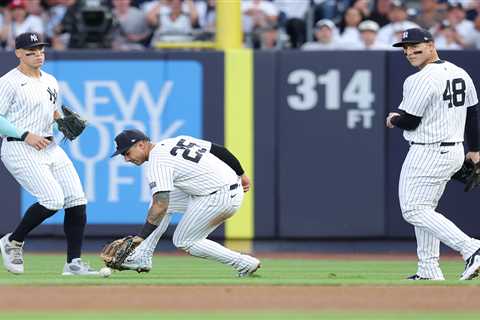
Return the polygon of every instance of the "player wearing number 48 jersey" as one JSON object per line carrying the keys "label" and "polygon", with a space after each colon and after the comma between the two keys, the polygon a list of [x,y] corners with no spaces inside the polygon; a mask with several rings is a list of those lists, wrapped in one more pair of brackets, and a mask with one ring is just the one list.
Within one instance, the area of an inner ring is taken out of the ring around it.
{"label": "player wearing number 48 jersey", "polygon": [[169,224],[171,212],[182,212],[183,216],[173,235],[173,244],[193,256],[214,260],[233,267],[241,277],[253,274],[260,266],[260,261],[254,257],[236,252],[205,238],[227,219],[234,215],[241,205],[244,194],[250,188],[250,182],[236,157],[225,148],[207,141],[187,136],[181,136],[163,140],[155,144],[151,143],[149,139],[143,132],[136,130],[125,130],[115,138],[117,149],[113,156],[122,154],[126,161],[139,165],[147,162],[147,176],[152,196],[152,201],[143,230],[137,239],[142,242],[126,260],[122,267],[139,271],[148,271],[151,267],[151,259],[157,243]]}
{"label": "player wearing number 48 jersey", "polygon": [[[399,197],[402,214],[405,220],[414,226],[417,243],[418,266],[417,274],[408,279],[415,280],[444,280],[439,264],[440,241],[462,254],[466,264],[461,280],[469,280],[477,277],[480,269],[480,241],[468,236],[448,219],[436,210],[439,201],[449,180],[462,166],[465,157],[477,163],[480,159],[479,136],[477,108],[478,100],[473,81],[465,70],[449,62],[439,59],[431,34],[426,30],[414,28],[405,31],[400,42],[393,45],[397,47],[403,47],[403,51],[410,64],[421,70],[406,79],[403,89],[403,99],[399,107],[400,111],[390,113],[386,120],[386,127],[391,128],[396,127],[404,129],[404,138],[410,143],[410,148],[402,167],[399,184]],[[463,146],[464,134],[470,151],[465,156]]]}

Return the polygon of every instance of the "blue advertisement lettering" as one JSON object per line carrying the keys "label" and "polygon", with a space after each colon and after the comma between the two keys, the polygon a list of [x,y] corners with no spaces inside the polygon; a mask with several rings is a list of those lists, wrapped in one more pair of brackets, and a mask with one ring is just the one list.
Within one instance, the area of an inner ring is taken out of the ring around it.
{"label": "blue advertisement lettering", "polygon": [[[60,88],[60,98],[63,104],[70,107],[88,120],[88,127],[77,140],[60,144],[75,166],[82,182],[88,202],[87,211],[89,224],[143,224],[151,198],[149,185],[145,178],[145,166],[137,167],[124,161],[121,156],[110,158],[115,149],[114,136],[126,128],[136,128],[145,132],[153,142],[177,135],[189,135],[202,138],[203,108],[202,65],[195,61],[137,61],[133,60],[97,61],[50,61],[43,69],[57,78]],[[26,192],[22,190],[22,213],[36,200]],[[63,223],[63,216],[56,214],[45,223],[53,224]],[[57,144],[62,139],[61,133],[56,133]]]}

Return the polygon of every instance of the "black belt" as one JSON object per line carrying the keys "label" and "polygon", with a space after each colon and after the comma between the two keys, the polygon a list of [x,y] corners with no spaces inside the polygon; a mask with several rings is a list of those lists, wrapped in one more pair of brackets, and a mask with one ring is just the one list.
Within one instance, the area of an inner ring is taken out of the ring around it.
{"label": "black belt", "polygon": [[[232,190],[234,190],[239,187],[239,184],[237,183],[230,185],[229,189]],[[219,190],[215,191],[209,194],[212,195],[218,192],[218,191]]]}
{"label": "black belt", "polygon": [[[457,144],[458,143],[460,142],[442,142],[441,141],[440,146],[453,146]],[[413,142],[413,141],[409,143],[412,145],[425,145],[434,144],[432,143],[423,143]]]}
{"label": "black belt", "polygon": [[[7,141],[9,142],[14,141],[25,141],[19,138],[11,137],[7,137]],[[49,136],[47,137],[43,137],[46,139],[50,141],[53,141],[53,136]]]}

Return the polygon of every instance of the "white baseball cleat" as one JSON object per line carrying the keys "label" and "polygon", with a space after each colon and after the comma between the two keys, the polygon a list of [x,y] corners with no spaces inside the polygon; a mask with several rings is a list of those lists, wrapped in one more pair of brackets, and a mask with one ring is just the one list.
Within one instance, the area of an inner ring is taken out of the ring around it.
{"label": "white baseball cleat", "polygon": [[261,266],[261,261],[253,257],[246,255],[241,255],[242,262],[240,264],[239,268],[237,268],[238,273],[238,277],[248,277],[254,274]]}
{"label": "white baseball cleat", "polygon": [[465,269],[460,278],[460,280],[471,280],[479,276],[480,268],[480,250],[479,248],[472,256],[466,260],[466,264]]}
{"label": "white baseball cleat", "polygon": [[23,242],[21,243],[14,241],[9,241],[8,239],[11,234],[10,232],[0,239],[0,248],[4,266],[10,272],[14,274],[20,274],[24,273],[23,248]]}
{"label": "white baseball cleat", "polygon": [[86,275],[99,275],[99,272],[94,270],[90,267],[88,263],[82,261],[81,258],[74,258],[70,263],[66,263],[64,267],[62,275],[66,276],[75,275],[85,276]]}
{"label": "white baseball cleat", "polygon": [[124,270],[131,270],[136,271],[139,273],[144,272],[148,272],[151,270],[152,266],[152,260],[151,255],[147,254],[149,253],[142,252],[135,250],[127,257],[121,266]]}

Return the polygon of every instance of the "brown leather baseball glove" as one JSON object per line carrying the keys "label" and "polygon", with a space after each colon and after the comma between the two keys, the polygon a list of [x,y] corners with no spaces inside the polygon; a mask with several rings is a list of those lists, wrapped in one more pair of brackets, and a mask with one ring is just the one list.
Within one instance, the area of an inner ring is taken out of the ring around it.
{"label": "brown leather baseball glove", "polygon": [[107,266],[113,269],[122,271],[127,269],[121,266],[125,260],[128,255],[133,252],[136,247],[143,241],[140,237],[134,236],[129,236],[116,240],[106,245],[105,246],[100,254],[100,256]]}

